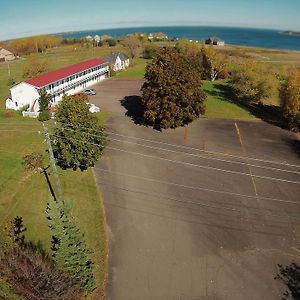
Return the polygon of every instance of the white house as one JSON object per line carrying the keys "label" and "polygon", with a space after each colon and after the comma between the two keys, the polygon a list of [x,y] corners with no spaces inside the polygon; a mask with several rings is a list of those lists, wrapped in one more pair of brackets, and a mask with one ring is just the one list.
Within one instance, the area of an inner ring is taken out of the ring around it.
{"label": "white house", "polygon": [[15,59],[15,55],[11,52],[5,49],[0,47],[0,62],[5,61],[10,61]]}
{"label": "white house", "polygon": [[211,37],[205,41],[205,44],[212,45],[220,46],[224,46],[225,45],[225,41],[217,37]]}
{"label": "white house", "polygon": [[112,69],[112,70],[117,71],[123,70],[129,67],[130,63],[130,61],[128,57],[125,54],[121,53],[114,53],[111,55],[104,58],[109,62],[109,63]]}
{"label": "white house", "polygon": [[51,95],[53,96],[50,104],[55,106],[57,102],[61,100],[64,95],[72,95],[78,93],[109,76],[109,62],[103,59],[95,58],[48,73],[25,81],[13,86],[10,90],[12,97],[6,100],[6,108],[9,109],[19,110],[26,105],[29,105],[29,110],[36,113],[39,109],[38,100],[39,96],[39,92],[43,89]]}

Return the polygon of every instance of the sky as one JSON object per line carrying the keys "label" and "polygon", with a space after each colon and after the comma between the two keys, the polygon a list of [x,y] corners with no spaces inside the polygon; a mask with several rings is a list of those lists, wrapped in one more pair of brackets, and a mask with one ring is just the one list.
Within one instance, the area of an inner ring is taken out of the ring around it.
{"label": "sky", "polygon": [[95,0],[18,0],[11,1],[0,0],[0,40],[43,34],[94,29],[100,29],[147,26],[197,25],[265,28],[300,31],[300,0],[147,0],[115,0],[111,1]]}

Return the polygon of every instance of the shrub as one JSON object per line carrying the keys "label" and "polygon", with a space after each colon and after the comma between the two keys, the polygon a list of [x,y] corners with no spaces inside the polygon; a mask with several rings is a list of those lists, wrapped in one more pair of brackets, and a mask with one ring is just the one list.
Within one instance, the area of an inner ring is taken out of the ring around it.
{"label": "shrub", "polygon": [[112,39],[108,39],[107,42],[109,46],[109,47],[113,47],[116,46],[117,42],[115,39],[111,38]]}
{"label": "shrub", "polygon": [[30,105],[29,104],[25,104],[27,105],[22,106],[19,111],[18,111],[20,115],[23,115],[22,113],[24,112],[22,111],[27,111]]}
{"label": "shrub", "polygon": [[286,80],[281,84],[280,91],[281,106],[282,108],[283,114],[290,128],[296,131],[300,131],[300,70],[295,70],[291,71]]}
{"label": "shrub", "polygon": [[231,86],[234,94],[236,98],[247,103],[254,104],[261,103],[263,99],[268,98],[271,94],[275,79],[272,75],[269,67],[265,64],[257,62],[253,60],[249,60],[244,64],[240,65],[232,72],[231,81]]}
{"label": "shrub", "polygon": [[0,249],[0,275],[11,284],[16,292],[27,299],[39,299],[43,300],[60,299],[64,300],[73,299],[80,299],[81,293],[74,285],[69,276],[64,272],[56,268],[50,259],[43,253],[33,247],[29,247],[20,248],[14,245],[12,248]]}
{"label": "shrub", "polygon": [[45,121],[49,120],[51,119],[51,115],[49,111],[47,110],[45,111],[43,111],[39,113],[38,120],[42,122]]}
{"label": "shrub", "polygon": [[143,58],[146,59],[152,59],[156,56],[157,46],[153,45],[146,45],[144,50],[143,53]]}

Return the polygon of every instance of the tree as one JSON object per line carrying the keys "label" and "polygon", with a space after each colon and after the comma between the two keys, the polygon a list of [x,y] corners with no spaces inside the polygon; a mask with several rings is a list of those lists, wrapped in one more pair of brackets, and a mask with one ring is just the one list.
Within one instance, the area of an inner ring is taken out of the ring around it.
{"label": "tree", "polygon": [[16,216],[13,222],[14,226],[14,230],[13,235],[14,233],[14,238],[15,242],[21,246],[25,245],[24,244],[25,237],[23,233],[27,231],[27,228],[24,226],[23,219],[22,217]]}
{"label": "tree", "polygon": [[245,63],[240,65],[232,73],[231,86],[234,93],[237,99],[244,101],[251,104],[256,104],[260,103],[263,99],[269,97],[272,91],[272,86],[275,80],[271,74],[270,69],[265,64],[257,62],[253,60],[249,60]]}
{"label": "tree", "polygon": [[299,265],[295,263],[291,263],[290,265],[286,266],[285,267],[279,264],[278,266],[279,268],[279,274],[274,278],[281,281],[281,282],[285,284],[288,289],[283,293],[283,300],[291,299],[295,299],[296,300],[300,299],[300,267]]}
{"label": "tree", "polygon": [[133,35],[128,35],[130,36],[126,36],[122,41],[122,44],[128,49],[131,59],[133,59],[135,58],[140,54],[142,46],[142,43],[138,37]]}
{"label": "tree", "polygon": [[48,94],[43,88],[40,92],[40,96],[38,100],[39,104],[39,111],[40,113],[38,119],[40,121],[45,121],[50,119],[51,117],[49,110],[49,105],[52,98],[50,94]]}
{"label": "tree", "polygon": [[281,84],[280,91],[281,106],[283,113],[283,115],[291,128],[295,130],[300,130],[300,69],[293,69],[290,73],[285,81]]}
{"label": "tree", "polygon": [[49,221],[49,226],[52,232],[52,245],[53,257],[58,266],[66,269],[77,286],[87,294],[93,291],[95,286],[95,280],[93,274],[93,263],[89,256],[93,253],[87,248],[84,240],[84,236],[74,224],[69,211],[66,207],[64,203],[55,201],[52,197],[48,204],[46,211],[47,217]]}
{"label": "tree", "polygon": [[146,59],[153,59],[155,57],[157,49],[157,46],[155,45],[146,45],[143,52],[143,58]]}
{"label": "tree", "polygon": [[109,47],[113,47],[117,45],[117,40],[113,38],[111,38],[107,40],[107,42],[109,46]]}
{"label": "tree", "polygon": [[203,66],[203,67],[206,72],[207,76],[211,81],[215,81],[217,79],[221,72],[223,72],[228,64],[228,62],[225,55],[221,55],[223,54],[217,52],[213,47],[213,46],[206,47],[208,48],[203,47],[201,51],[202,52]]}
{"label": "tree", "polygon": [[65,96],[60,102],[57,108],[56,117],[57,125],[54,130],[52,135],[55,140],[53,147],[54,156],[57,160],[57,164],[64,169],[71,168],[74,170],[78,169],[85,170],[89,167],[92,167],[101,155],[105,146],[105,135],[97,117],[89,111],[89,107],[86,101],[87,98],[83,95],[76,95],[74,96]]}
{"label": "tree", "polygon": [[27,62],[25,66],[23,74],[23,78],[27,79],[30,78],[38,76],[50,70],[49,69],[49,68],[46,61],[40,61],[36,55],[30,55],[27,60]]}
{"label": "tree", "polygon": [[164,48],[157,52],[157,55],[153,62],[146,67],[145,82],[142,87],[142,94],[141,101],[144,111],[143,115],[146,122],[155,128],[160,129],[173,128],[187,124],[197,118],[206,111],[204,103],[205,95],[201,87],[201,80],[196,72],[186,61],[183,55],[179,54],[175,48]]}
{"label": "tree", "polygon": [[199,52],[199,47],[198,43],[184,39],[180,39],[176,44],[175,47],[178,51],[180,53],[184,55],[194,55]]}

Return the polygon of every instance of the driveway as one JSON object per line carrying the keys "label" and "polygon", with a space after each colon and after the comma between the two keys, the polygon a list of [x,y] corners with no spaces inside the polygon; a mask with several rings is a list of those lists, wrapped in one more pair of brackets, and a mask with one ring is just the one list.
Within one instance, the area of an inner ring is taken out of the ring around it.
{"label": "driveway", "polygon": [[[107,129],[110,141],[103,157],[95,167],[97,181],[103,194],[109,241],[109,275],[107,289],[107,298],[113,300],[150,300],[259,299],[279,299],[284,289],[280,282],[274,280],[278,270],[277,264],[287,264],[293,261],[299,261],[300,189],[299,181],[300,163],[293,135],[289,132],[259,121],[251,122],[224,120],[199,120],[186,127],[160,132],[134,123],[131,117],[125,115],[127,111],[120,101],[125,97],[138,95],[142,81],[110,79],[100,83],[96,88],[98,94],[90,99],[110,114]],[[135,98],[126,98],[130,102]]]}

